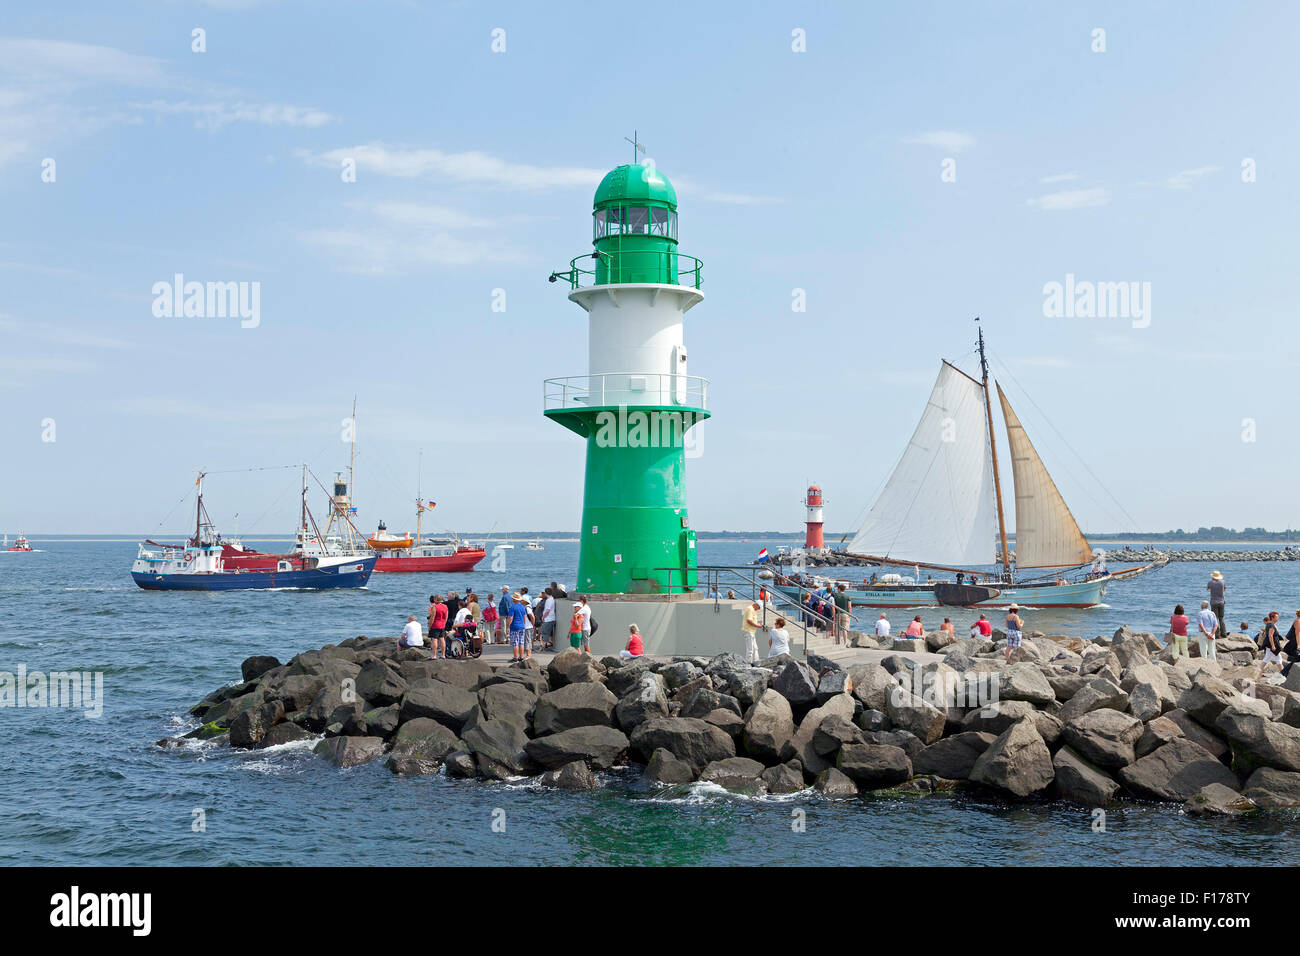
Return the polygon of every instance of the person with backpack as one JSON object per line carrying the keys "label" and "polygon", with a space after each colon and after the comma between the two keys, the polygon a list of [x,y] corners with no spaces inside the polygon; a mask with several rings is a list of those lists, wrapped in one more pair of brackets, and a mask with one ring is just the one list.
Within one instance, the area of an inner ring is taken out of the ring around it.
{"label": "person with backpack", "polygon": [[592,616],[592,610],[586,599],[585,595],[578,595],[574,611],[582,615],[582,632],[580,649],[585,653],[590,653],[591,647],[591,638],[597,626]]}
{"label": "person with backpack", "polygon": [[509,586],[502,586],[500,599],[497,605],[498,619],[496,631],[502,638],[502,642],[508,641],[508,625],[510,618],[510,610],[511,604]]}

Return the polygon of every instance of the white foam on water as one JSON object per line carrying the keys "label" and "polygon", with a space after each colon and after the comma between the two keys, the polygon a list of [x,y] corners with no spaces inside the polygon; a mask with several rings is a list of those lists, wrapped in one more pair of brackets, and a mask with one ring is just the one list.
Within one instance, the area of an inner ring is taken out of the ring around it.
{"label": "white foam on water", "polygon": [[259,749],[256,753],[267,755],[272,755],[301,750],[311,751],[319,741],[324,739],[323,734],[305,739],[292,741]]}

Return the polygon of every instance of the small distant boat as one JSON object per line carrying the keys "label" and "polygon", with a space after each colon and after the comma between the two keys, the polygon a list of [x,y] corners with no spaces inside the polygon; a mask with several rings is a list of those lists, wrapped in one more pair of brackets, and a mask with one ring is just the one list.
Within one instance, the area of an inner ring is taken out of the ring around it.
{"label": "small distant boat", "polygon": [[14,545],[8,546],[8,537],[6,533],[4,540],[5,550],[9,552],[29,552],[34,551],[27,539],[21,532],[15,540]]}
{"label": "small distant boat", "polygon": [[408,549],[415,543],[415,536],[408,534],[399,536],[388,532],[382,519],[378,524],[378,529],[374,535],[366,539],[367,545],[375,551],[388,551]]}
{"label": "small distant boat", "polygon": [[528,541],[525,546],[525,550],[532,551],[541,551],[546,550],[539,540],[534,539]]}
{"label": "small distant boat", "polygon": [[[149,539],[139,545],[137,557],[131,568],[132,578],[140,588],[148,590],[214,591],[285,588],[315,590],[366,587],[378,556],[347,553],[275,557],[273,568],[227,568],[223,558],[225,547],[204,507],[202,486],[204,475],[200,473],[197,483],[196,524],[194,534],[185,545],[160,544]],[[303,506],[306,510],[306,487],[304,483]]]}
{"label": "small distant boat", "polygon": [[493,549],[495,551],[509,550],[513,550],[515,546],[512,544],[507,542],[501,544],[495,545]]}

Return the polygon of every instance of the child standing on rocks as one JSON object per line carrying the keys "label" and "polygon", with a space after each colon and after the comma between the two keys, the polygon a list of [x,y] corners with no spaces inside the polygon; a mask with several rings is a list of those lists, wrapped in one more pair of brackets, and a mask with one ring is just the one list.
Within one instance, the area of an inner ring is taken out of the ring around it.
{"label": "child standing on rocks", "polygon": [[1174,656],[1175,660],[1180,656],[1190,659],[1187,629],[1189,621],[1182,604],[1178,604],[1175,608],[1169,624],[1170,629],[1169,633],[1174,645]]}

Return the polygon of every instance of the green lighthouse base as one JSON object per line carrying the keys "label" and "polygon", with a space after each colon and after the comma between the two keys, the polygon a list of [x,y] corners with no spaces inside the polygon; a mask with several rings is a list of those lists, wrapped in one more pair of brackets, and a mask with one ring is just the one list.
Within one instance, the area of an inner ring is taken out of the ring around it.
{"label": "green lighthouse base", "polygon": [[676,406],[641,406],[548,410],[545,414],[587,439],[584,499],[576,589],[580,593],[613,594],[677,594],[694,592],[696,585],[696,536],[688,521],[685,478],[685,436],[691,426],[709,416],[705,409]]}

